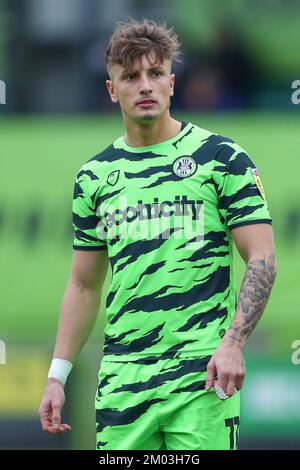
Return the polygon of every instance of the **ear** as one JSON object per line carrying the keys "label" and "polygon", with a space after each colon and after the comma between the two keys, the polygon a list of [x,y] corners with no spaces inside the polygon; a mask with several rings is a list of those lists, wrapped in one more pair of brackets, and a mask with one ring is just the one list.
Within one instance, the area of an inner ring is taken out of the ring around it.
{"label": "ear", "polygon": [[112,80],[106,80],[106,86],[108,91],[110,95],[111,100],[113,103],[117,103],[118,102],[118,98],[116,93],[114,85]]}
{"label": "ear", "polygon": [[170,77],[170,96],[172,97],[174,94],[175,78],[175,74],[171,74]]}

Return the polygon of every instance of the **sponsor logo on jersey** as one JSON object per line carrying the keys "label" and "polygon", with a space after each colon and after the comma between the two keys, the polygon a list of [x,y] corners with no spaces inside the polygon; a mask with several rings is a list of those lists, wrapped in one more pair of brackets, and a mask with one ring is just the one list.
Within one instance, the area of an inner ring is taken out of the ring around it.
{"label": "sponsor logo on jersey", "polygon": [[107,176],[107,183],[112,186],[114,186],[117,182],[119,178],[120,172],[120,170],[116,170],[112,172]]}
{"label": "sponsor logo on jersey", "polygon": [[204,208],[203,201],[190,199],[185,195],[176,195],[173,200],[161,200],[157,197],[153,198],[152,202],[148,201],[138,200],[136,204],[128,204],[128,199],[124,196],[118,197],[118,208],[111,204],[109,200],[102,203],[97,207],[97,214],[100,220],[97,226],[97,232],[100,239],[104,237],[111,240],[117,238],[129,237],[133,239],[146,238],[167,238],[171,235],[179,239],[188,239],[196,242],[203,241]]}
{"label": "sponsor logo on jersey", "polygon": [[251,172],[254,179],[257,187],[260,193],[263,198],[264,200],[265,198],[265,194],[263,186],[261,181],[259,172],[257,168],[251,168]]}
{"label": "sponsor logo on jersey", "polygon": [[173,164],[173,172],[178,176],[182,178],[185,178],[190,176],[194,174],[197,168],[197,165],[193,158],[189,156],[183,156],[176,159]]}

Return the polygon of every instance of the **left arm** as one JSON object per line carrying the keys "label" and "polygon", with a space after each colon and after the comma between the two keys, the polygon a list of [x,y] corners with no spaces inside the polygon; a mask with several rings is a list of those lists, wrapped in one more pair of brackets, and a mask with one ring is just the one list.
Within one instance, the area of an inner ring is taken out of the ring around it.
{"label": "left arm", "polygon": [[218,384],[229,398],[236,390],[241,390],[245,375],[245,369],[243,355],[243,349],[250,335],[262,315],[267,303],[275,278],[277,270],[272,226],[268,224],[259,223],[239,227],[232,229],[231,233],[238,250],[245,262],[247,267],[240,291],[235,315],[231,325],[208,364],[207,368],[206,391],[214,385],[214,379],[216,374]]}

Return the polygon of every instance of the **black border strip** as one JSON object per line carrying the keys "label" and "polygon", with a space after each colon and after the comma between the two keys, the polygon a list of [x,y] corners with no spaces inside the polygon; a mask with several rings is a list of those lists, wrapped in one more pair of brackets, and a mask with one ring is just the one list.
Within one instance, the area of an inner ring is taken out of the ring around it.
{"label": "black border strip", "polygon": [[88,251],[99,251],[105,249],[107,249],[107,247],[106,245],[100,246],[83,246],[73,245],[73,249],[75,250]]}
{"label": "black border strip", "polygon": [[257,220],[246,221],[231,225],[228,225],[228,227],[231,231],[232,228],[236,228],[241,226],[248,225],[263,223],[266,223],[272,225],[272,220],[270,219],[255,219]]}

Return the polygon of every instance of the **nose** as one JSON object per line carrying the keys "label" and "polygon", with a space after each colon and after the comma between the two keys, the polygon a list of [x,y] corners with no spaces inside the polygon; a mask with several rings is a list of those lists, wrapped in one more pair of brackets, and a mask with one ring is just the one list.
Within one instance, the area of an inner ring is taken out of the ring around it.
{"label": "nose", "polygon": [[139,90],[142,95],[147,95],[152,93],[152,87],[146,74],[144,74],[141,76],[140,83],[140,90]]}

